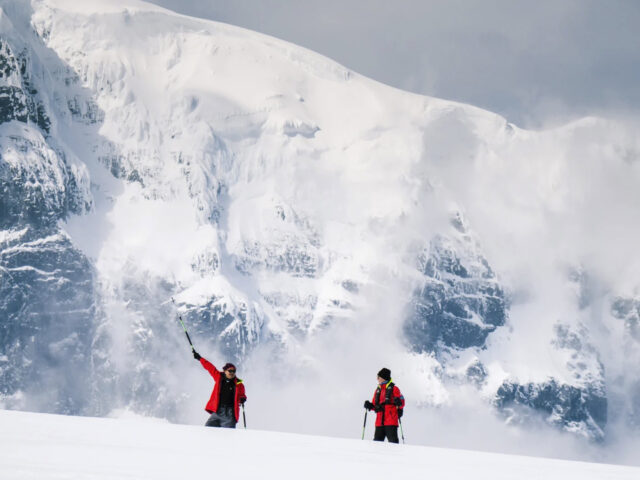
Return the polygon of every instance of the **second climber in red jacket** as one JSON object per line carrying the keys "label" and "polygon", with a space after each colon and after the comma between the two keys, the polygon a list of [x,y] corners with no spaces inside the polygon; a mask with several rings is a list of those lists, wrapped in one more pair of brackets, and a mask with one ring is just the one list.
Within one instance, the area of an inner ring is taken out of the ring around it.
{"label": "second climber in red jacket", "polygon": [[201,356],[194,350],[193,355],[211,375],[216,382],[205,410],[211,415],[204,426],[234,428],[239,419],[240,404],[244,404],[247,398],[242,380],[236,377],[236,367],[231,363],[226,363],[221,373],[214,365]]}
{"label": "second climber in red jacket", "polygon": [[377,412],[375,427],[374,441],[384,441],[385,436],[390,443],[399,443],[398,434],[398,420],[402,415],[405,404],[404,398],[399,389],[391,380],[391,374],[390,370],[386,368],[382,368],[377,375],[378,386],[373,397],[373,402],[365,401],[363,408]]}

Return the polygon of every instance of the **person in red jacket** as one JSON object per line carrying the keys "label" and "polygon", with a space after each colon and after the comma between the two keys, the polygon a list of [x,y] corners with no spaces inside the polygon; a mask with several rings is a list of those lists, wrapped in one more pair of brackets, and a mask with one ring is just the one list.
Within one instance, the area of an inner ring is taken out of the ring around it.
{"label": "person in red jacket", "polygon": [[373,410],[377,412],[374,441],[384,441],[385,436],[390,443],[399,443],[398,434],[398,420],[402,416],[405,403],[404,398],[399,389],[391,380],[391,374],[390,370],[386,368],[382,368],[377,375],[378,386],[374,394],[372,403],[368,400],[364,402],[364,408],[368,410]]}
{"label": "person in red jacket", "polygon": [[245,403],[247,398],[242,380],[236,377],[236,367],[231,363],[225,364],[222,372],[218,371],[216,367],[193,350],[193,355],[210,374],[214,379],[215,385],[205,410],[211,415],[204,426],[234,428],[239,419],[239,415],[240,405]]}

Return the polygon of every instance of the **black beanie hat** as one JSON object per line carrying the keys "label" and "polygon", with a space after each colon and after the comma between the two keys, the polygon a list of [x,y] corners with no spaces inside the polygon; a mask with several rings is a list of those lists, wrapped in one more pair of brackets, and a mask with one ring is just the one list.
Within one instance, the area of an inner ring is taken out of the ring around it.
{"label": "black beanie hat", "polygon": [[225,371],[229,369],[232,369],[236,370],[236,368],[234,364],[230,363],[226,363],[223,368],[223,371]]}
{"label": "black beanie hat", "polygon": [[385,380],[389,381],[391,378],[391,373],[389,369],[387,368],[382,368],[378,373],[377,375]]}

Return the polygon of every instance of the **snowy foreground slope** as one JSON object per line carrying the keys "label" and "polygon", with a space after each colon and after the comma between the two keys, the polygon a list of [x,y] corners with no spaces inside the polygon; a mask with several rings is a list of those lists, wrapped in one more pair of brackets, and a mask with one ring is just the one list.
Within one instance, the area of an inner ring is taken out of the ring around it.
{"label": "snowy foreground slope", "polygon": [[3,480],[31,480],[66,479],[89,480],[142,479],[216,478],[297,480],[301,479],[343,479],[428,478],[442,480],[554,480],[638,480],[640,468],[545,459],[406,445],[377,444],[371,441],[351,440],[263,431],[210,429],[204,427],[173,425],[138,419],[128,420],[73,417],[0,410],[0,475]]}
{"label": "snowy foreground slope", "polygon": [[[183,16],[136,0],[0,0],[0,408],[103,417],[121,409],[178,423],[201,424],[211,379],[192,358],[176,316],[181,314],[200,353],[219,366],[232,359],[246,384],[255,428],[350,437],[375,386],[375,371],[388,366],[407,399],[406,419],[414,441],[434,445],[447,435],[498,450],[520,438],[519,451],[548,453],[556,443],[529,439],[541,429],[564,444],[569,437],[603,446],[623,443],[640,429],[640,224],[640,137],[635,123],[590,117],[550,131],[526,132],[497,115],[471,106],[407,93],[372,81],[320,55],[279,40],[228,25]],[[295,399],[297,410],[281,399]]]}

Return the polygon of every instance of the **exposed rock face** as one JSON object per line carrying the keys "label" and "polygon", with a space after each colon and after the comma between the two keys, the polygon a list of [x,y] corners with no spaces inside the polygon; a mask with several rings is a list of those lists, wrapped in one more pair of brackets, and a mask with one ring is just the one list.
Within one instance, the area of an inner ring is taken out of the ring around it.
{"label": "exposed rock face", "polygon": [[[453,228],[447,236],[438,235],[420,255],[418,265],[425,278],[423,286],[415,293],[413,314],[405,323],[405,334],[408,342],[415,351],[435,354],[442,364],[446,375],[448,370],[447,361],[466,350],[484,350],[489,334],[507,323],[509,302],[505,292],[461,217],[457,215],[452,222]],[[521,382],[507,378],[496,391],[494,405],[512,422],[526,422],[527,418],[542,415],[548,423],[591,439],[603,440],[607,420],[607,398],[604,369],[596,350],[587,340],[588,334],[584,327],[576,331],[559,323],[555,328],[556,337],[551,347],[565,353],[569,359],[566,366],[570,379],[563,381],[551,377],[543,382]],[[483,389],[488,373],[482,362],[476,359],[464,372],[465,380]],[[620,311],[624,310],[624,315],[633,317],[633,306],[620,303]],[[459,374],[455,372],[456,381],[460,381]]]}
{"label": "exposed rock face", "polygon": [[515,381],[505,380],[496,393],[495,404],[513,421],[525,421],[527,414],[517,407],[528,407],[541,414],[547,422],[594,440],[603,440],[608,417],[608,404],[604,368],[595,349],[588,341],[588,333],[585,327],[575,330],[559,324],[555,327],[557,336],[554,347],[566,353],[567,363],[566,367],[570,377],[563,381],[552,378],[542,382],[529,382],[522,384]]}
{"label": "exposed rock face", "polygon": [[0,383],[3,395],[11,396],[21,391],[30,398],[25,407],[37,408],[46,411],[70,414],[82,412],[89,395],[90,362],[94,323],[94,302],[92,284],[92,269],[86,258],[70,243],[69,239],[59,232],[53,231],[47,236],[44,230],[27,226],[20,230],[12,230],[0,245],[0,316],[4,319],[0,324],[0,343],[7,358],[0,366]]}
{"label": "exposed rock face", "polygon": [[81,214],[90,207],[91,200],[87,195],[85,174],[68,160],[52,136],[50,116],[36,87],[38,80],[34,75],[31,53],[26,47],[15,51],[7,40],[0,38],[0,342],[3,355],[0,364],[0,392],[6,406],[22,407],[62,413],[78,413],[82,411],[89,396],[90,354],[94,325],[93,269],[88,260],[59,228],[57,222],[72,214]]}
{"label": "exposed rock face", "polygon": [[31,225],[36,228],[54,228],[57,221],[73,213],[81,213],[89,207],[89,201],[78,182],[84,180],[77,175],[66,161],[64,152],[53,149],[41,134],[29,127],[14,123],[3,128],[2,160],[0,164],[0,228],[11,228],[23,225]]}
{"label": "exposed rock face", "polygon": [[226,297],[214,298],[203,305],[184,305],[184,318],[188,324],[193,326],[193,332],[201,338],[212,337],[217,339],[218,347],[225,358],[238,362],[246,358],[251,349],[257,345],[260,339],[261,330],[265,320],[262,313],[242,301],[234,302],[232,298]]}
{"label": "exposed rock face", "polygon": [[636,298],[621,297],[617,297],[612,301],[611,310],[614,317],[624,322],[625,329],[629,336],[640,343],[640,300]]}
{"label": "exposed rock face", "polygon": [[530,383],[523,385],[506,382],[498,389],[496,405],[508,416],[520,416],[514,421],[522,421],[523,412],[516,409],[517,405],[528,407],[543,415],[546,421],[569,431],[577,432],[588,438],[599,440],[604,439],[604,430],[607,420],[607,401],[606,392],[602,386],[581,388],[559,383],[554,380],[544,383]]}
{"label": "exposed rock face", "polygon": [[506,322],[508,306],[504,291],[485,258],[478,252],[478,248],[458,215],[452,222],[453,227],[451,237],[436,236],[418,258],[418,268],[424,276],[424,284],[415,295],[413,315],[408,319],[405,328],[406,338],[414,350],[420,352],[439,352],[443,349],[463,349],[483,346],[488,335]]}
{"label": "exposed rock face", "polygon": [[25,49],[18,55],[13,51],[8,42],[0,38],[0,124],[14,120],[24,123],[33,122],[45,133],[49,133],[51,122],[44,106],[38,95],[38,90],[34,87],[31,77],[30,58],[28,53]]}

